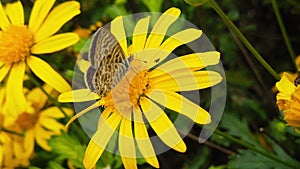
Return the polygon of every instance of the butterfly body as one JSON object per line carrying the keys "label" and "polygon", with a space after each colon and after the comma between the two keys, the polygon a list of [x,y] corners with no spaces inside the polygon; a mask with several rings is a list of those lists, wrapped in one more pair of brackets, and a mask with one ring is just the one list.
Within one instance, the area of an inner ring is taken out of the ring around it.
{"label": "butterfly body", "polygon": [[120,45],[114,36],[110,32],[110,31],[102,27],[95,34],[93,38],[91,43],[89,52],[88,59],[91,65],[88,69],[84,76],[85,81],[86,85],[92,92],[97,93],[101,97],[105,97],[119,82],[125,75],[129,68],[132,57],[127,58]]}

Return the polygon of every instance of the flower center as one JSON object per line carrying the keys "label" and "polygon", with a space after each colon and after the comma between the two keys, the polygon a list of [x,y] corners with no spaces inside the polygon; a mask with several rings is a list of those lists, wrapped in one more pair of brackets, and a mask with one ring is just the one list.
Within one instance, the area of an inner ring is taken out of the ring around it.
{"label": "flower center", "polygon": [[139,103],[142,96],[149,91],[150,87],[150,83],[148,75],[149,74],[148,70],[145,70],[139,73],[135,76],[133,78],[130,84],[129,89],[129,95],[130,101],[135,108],[138,108]]}
{"label": "flower center", "polygon": [[33,44],[33,35],[27,28],[27,26],[20,26],[10,25],[7,30],[0,32],[0,60],[4,62],[5,63],[10,64],[15,62],[24,61],[26,57],[30,56],[30,48]]}
{"label": "flower center", "polygon": [[38,119],[38,114],[35,113],[31,114],[25,112],[25,113],[20,114],[17,119],[16,122],[21,128],[26,129],[30,129],[34,127]]}
{"label": "flower center", "polygon": [[105,105],[103,106],[108,107],[112,107],[113,109],[117,109],[118,112],[125,116],[132,111],[132,108],[139,109],[139,103],[143,97],[147,92],[149,92],[151,85],[149,79],[149,73],[147,69],[141,69],[141,67],[133,67],[131,63],[131,67],[126,74],[126,75],[119,83],[104,99]]}

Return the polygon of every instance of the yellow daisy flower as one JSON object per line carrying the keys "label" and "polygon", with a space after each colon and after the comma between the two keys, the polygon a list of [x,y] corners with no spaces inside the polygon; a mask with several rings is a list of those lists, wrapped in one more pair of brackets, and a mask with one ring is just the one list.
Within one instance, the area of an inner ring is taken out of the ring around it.
{"label": "yellow daisy flower", "polygon": [[24,141],[24,137],[22,137],[22,133],[19,133],[20,129],[16,130],[15,129],[14,123],[10,123],[13,125],[8,125],[6,124],[9,119],[8,115],[10,115],[6,112],[5,103],[6,90],[3,86],[0,89],[0,124],[1,128],[0,135],[0,168],[15,168],[19,166],[29,166],[29,158],[28,154],[26,157],[26,151],[21,154],[15,154],[14,149],[16,147],[23,147],[22,144]]}
{"label": "yellow daisy flower", "polygon": [[79,89],[64,93],[59,96],[59,102],[78,102],[89,101],[97,99],[97,102],[80,112],[78,115],[69,121],[71,122],[79,116],[87,112],[100,106],[104,107],[98,121],[97,131],[92,137],[86,150],[83,163],[86,168],[92,168],[96,163],[114,135],[117,134],[118,143],[118,150],[125,168],[137,168],[136,160],[138,151],[147,162],[154,167],[159,168],[158,160],[147,130],[147,122],[156,133],[159,138],[163,142],[169,147],[179,152],[186,152],[186,146],[172,122],[162,108],[165,107],[185,116],[199,124],[207,124],[211,122],[210,114],[202,108],[177,92],[204,89],[218,84],[222,79],[219,73],[214,71],[200,70],[209,65],[214,65],[218,63],[220,58],[219,52],[214,51],[197,53],[193,53],[178,57],[165,62],[165,59],[178,47],[198,39],[202,34],[201,30],[189,28],[179,32],[169,37],[165,37],[167,30],[178,18],[180,14],[180,10],[176,8],[170,8],[160,16],[152,28],[149,35],[148,30],[150,23],[150,16],[138,20],[133,30],[132,45],[128,47],[123,21],[123,17],[118,17],[112,21],[110,27],[111,33],[115,36],[127,57],[133,56],[129,69],[116,87],[111,90],[107,95],[102,98],[88,89]]}
{"label": "yellow daisy flower", "polygon": [[289,125],[295,127],[300,127],[300,85],[296,86],[294,82],[295,82],[296,78],[293,74],[291,74],[284,72],[286,73],[283,73],[282,77],[279,82],[276,83],[276,88],[277,88],[279,92],[276,97],[277,101],[277,104],[280,110],[284,111],[284,119],[287,123]]}
{"label": "yellow daisy flower", "polygon": [[[49,139],[54,135],[59,135],[64,128],[64,125],[58,122],[56,119],[60,119],[65,117],[58,107],[54,106],[43,109],[48,100],[48,97],[44,94],[40,88],[35,88],[25,93],[26,98],[29,104],[35,112],[31,113],[24,112],[20,113],[15,121],[11,121],[9,117],[11,115],[8,111],[6,102],[4,103],[2,110],[5,118],[3,125],[4,128],[19,134],[13,134],[9,133],[9,139],[13,148],[9,151],[10,150],[2,150],[6,158],[9,154],[13,154],[8,162],[10,163],[9,166],[13,165],[16,166],[22,165],[23,166],[28,166],[30,157],[33,155],[35,142],[42,148],[47,151],[51,151],[51,147],[48,144]],[[44,86],[45,91],[53,96],[54,89],[47,85]],[[63,108],[64,112],[69,116],[73,114],[73,109]]]}
{"label": "yellow daisy flower", "polygon": [[0,2],[0,83],[7,77],[7,94],[6,98],[12,113],[17,116],[18,112],[23,112],[28,111],[29,106],[26,101],[23,91],[23,80],[25,71],[28,67],[35,75],[58,91],[63,92],[71,90],[70,85],[47,63],[38,57],[34,56],[36,54],[46,54],[56,52],[76,43],[80,38],[74,33],[63,33],[54,35],[64,24],[72,18],[80,13],[80,4],[75,1],[69,1],[61,4],[52,9],[55,0],[36,0],[33,6],[30,16],[28,24],[25,23],[24,16],[24,10],[20,0],[13,3],[9,3],[4,6]]}

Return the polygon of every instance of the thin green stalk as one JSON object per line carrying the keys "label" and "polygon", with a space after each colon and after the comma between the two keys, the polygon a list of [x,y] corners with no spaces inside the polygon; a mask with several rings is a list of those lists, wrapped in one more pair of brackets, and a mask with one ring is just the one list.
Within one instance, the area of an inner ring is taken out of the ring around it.
{"label": "thin green stalk", "polygon": [[[271,0],[272,4],[276,17],[277,21],[281,31],[282,35],[284,39],[284,41],[288,50],[293,63],[295,63],[295,58],[296,56],[291,44],[288,36],[284,25],[280,14],[276,0]],[[294,64],[296,68],[297,71],[297,67],[296,64]]]}
{"label": "thin green stalk", "polygon": [[219,130],[215,130],[215,133],[235,143],[240,145],[253,151],[264,156],[274,160],[280,163],[293,168],[297,168],[300,166],[295,166],[294,164],[290,163],[287,162],[282,160],[282,159],[278,157],[268,153],[248,143],[234,137],[226,133]]}
{"label": "thin green stalk", "polygon": [[68,116],[62,108],[61,104],[58,103],[55,98],[54,98],[46,91],[45,90],[42,86],[35,78],[31,73],[27,72],[26,73],[29,77],[32,82],[38,87],[42,90],[43,93],[47,95],[48,99],[57,107],[58,107],[60,111],[64,114],[65,117],[69,117]]}
{"label": "thin green stalk", "polygon": [[250,43],[246,38],[234,24],[215,1],[216,0],[209,0],[209,2],[211,6],[219,15],[225,23],[236,35],[241,41],[255,57],[276,80],[279,80],[280,78],[279,76],[272,68],[262,57],[257,51]]}
{"label": "thin green stalk", "polygon": [[12,134],[20,136],[22,136],[23,138],[24,134],[25,133],[21,133],[13,131],[0,127],[0,131],[1,131]]}

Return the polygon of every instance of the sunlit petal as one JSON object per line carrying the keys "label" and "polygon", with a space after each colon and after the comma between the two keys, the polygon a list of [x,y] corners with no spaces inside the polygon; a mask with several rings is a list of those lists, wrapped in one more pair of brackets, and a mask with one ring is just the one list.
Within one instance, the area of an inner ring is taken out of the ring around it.
{"label": "sunlit petal", "polygon": [[[24,12],[23,7],[21,1],[15,1],[17,2],[9,3],[7,4],[5,10],[6,8],[6,12],[9,19],[13,25],[15,25],[19,26],[24,25]],[[2,21],[2,18],[1,19]]]}
{"label": "sunlit petal", "polygon": [[[139,20],[136,25],[133,32],[132,42],[132,46],[133,48],[132,53],[139,51],[144,49],[145,44],[148,31],[149,24],[150,18],[150,16],[147,17]],[[139,56],[135,56],[138,58],[139,58]]]}
{"label": "sunlit petal", "polygon": [[[194,53],[186,55],[172,59],[161,65],[156,68],[158,70],[162,70],[160,71],[163,75],[164,72],[169,72],[182,68],[188,68],[192,70],[198,70],[203,68],[207,66],[214,65],[218,63],[220,59],[220,53],[216,51],[210,51],[208,52]],[[156,76],[158,76],[161,74],[157,74],[160,72],[156,72]]]}
{"label": "sunlit petal", "polygon": [[[153,56],[146,56],[149,57],[155,57],[155,59],[159,59],[158,63],[159,63],[165,59],[168,55],[167,53],[172,53],[173,50],[182,45],[190,42],[193,41],[198,38],[202,35],[202,31],[197,29],[193,29],[191,28],[179,32],[173,35],[163,42],[160,47],[159,46],[160,51],[164,51],[162,52],[160,52]],[[168,52],[165,52],[166,51]]]}
{"label": "sunlit petal", "polygon": [[159,164],[154,150],[151,142],[143,119],[142,114],[140,111],[134,111],[133,116],[134,114],[134,133],[136,142],[138,146],[139,150],[146,161],[151,165],[156,168],[159,168]]}
{"label": "sunlit petal", "polygon": [[3,65],[0,69],[0,81],[1,83],[4,78],[5,78],[9,71],[11,67],[11,64],[7,64]]}
{"label": "sunlit petal", "polygon": [[127,54],[128,56],[127,45],[127,41],[124,27],[123,22],[123,18],[120,16],[116,18],[111,22],[111,32],[115,37],[119,43],[123,50],[126,56]]}
{"label": "sunlit petal", "polygon": [[[119,149],[121,157],[122,160],[125,168],[133,168],[131,169],[137,168],[136,161],[136,156],[135,145],[132,132],[132,128],[131,119],[123,118],[122,117],[119,134]],[[131,118],[132,117],[128,115],[127,117]]]}
{"label": "sunlit petal", "polygon": [[64,33],[56,35],[55,35],[43,40],[32,46],[31,51],[34,54],[43,54],[52,53],[61,50],[70,46],[73,45],[79,41],[79,36],[75,33]]}
{"label": "sunlit petal", "polygon": [[65,23],[80,13],[80,6],[79,2],[75,1],[67,1],[57,6],[52,10],[51,11],[44,22],[41,26],[39,30],[36,32],[34,41],[37,42],[43,40],[57,32]]}
{"label": "sunlit petal", "polygon": [[5,12],[1,2],[0,3],[0,19],[1,17],[0,22],[0,27],[2,30],[6,30],[7,27],[9,27],[7,26],[11,24]]}
{"label": "sunlit petal", "polygon": [[85,168],[90,169],[94,166],[103,152],[105,148],[120,122],[122,117],[119,113],[113,113],[106,121],[101,115],[99,120],[98,123],[98,128],[96,132],[91,139],[85,152],[83,163],[85,167]]}
{"label": "sunlit petal", "polygon": [[59,95],[58,100],[60,102],[79,102],[90,101],[95,100],[100,98],[101,97],[97,94],[92,92],[88,89],[77,89],[79,90],[75,90],[63,93]]}
{"label": "sunlit petal", "polygon": [[71,89],[70,85],[53,69],[50,65],[41,59],[37,57],[33,56],[30,56],[27,60],[27,62],[32,71],[42,80],[49,85],[61,93],[63,92],[70,91]]}
{"label": "sunlit petal", "polygon": [[[185,91],[201,89],[207,88],[215,85],[221,82],[222,78],[222,77],[219,73],[212,71],[200,71],[192,72],[191,70],[187,69],[178,69],[171,72],[160,73],[162,72],[158,69],[154,69],[150,74],[151,80],[153,85],[152,86],[153,89],[171,90],[176,91]],[[156,77],[156,73],[160,75]]]}
{"label": "sunlit petal", "polygon": [[286,73],[285,72],[279,82],[276,83],[276,87],[279,91],[281,93],[285,94],[287,96],[291,96],[294,92],[296,88],[296,87],[289,79],[289,75]]}
{"label": "sunlit petal", "polygon": [[39,28],[41,26],[45,19],[55,2],[55,0],[36,0],[34,4],[30,15],[29,24],[29,30],[33,33],[35,33]]}
{"label": "sunlit petal", "polygon": [[210,114],[205,110],[198,105],[192,102],[186,98],[179,94],[171,91],[154,90],[153,89],[149,95],[149,97],[163,106],[167,107],[167,108],[175,111],[189,118],[199,124],[207,124],[211,122]]}
{"label": "sunlit petal", "polygon": [[143,113],[150,124],[150,125],[157,134],[160,139],[167,145],[177,151],[181,152],[185,152],[186,150],[186,146],[182,139],[179,135],[171,120],[168,117],[156,104],[146,99],[141,102],[141,106],[143,111]]}
{"label": "sunlit petal", "polygon": [[161,44],[168,29],[171,24],[175,22],[180,14],[181,13],[179,9],[173,7],[164,12],[159,18],[153,27],[153,28],[146,42],[145,48],[158,48]]}
{"label": "sunlit petal", "polygon": [[25,111],[29,109],[29,106],[24,95],[23,90],[23,81],[25,70],[25,63],[21,62],[20,63],[16,63],[13,65],[8,78],[7,85],[7,93],[6,98],[8,106],[10,109],[13,116],[17,116],[18,113],[27,112]]}

